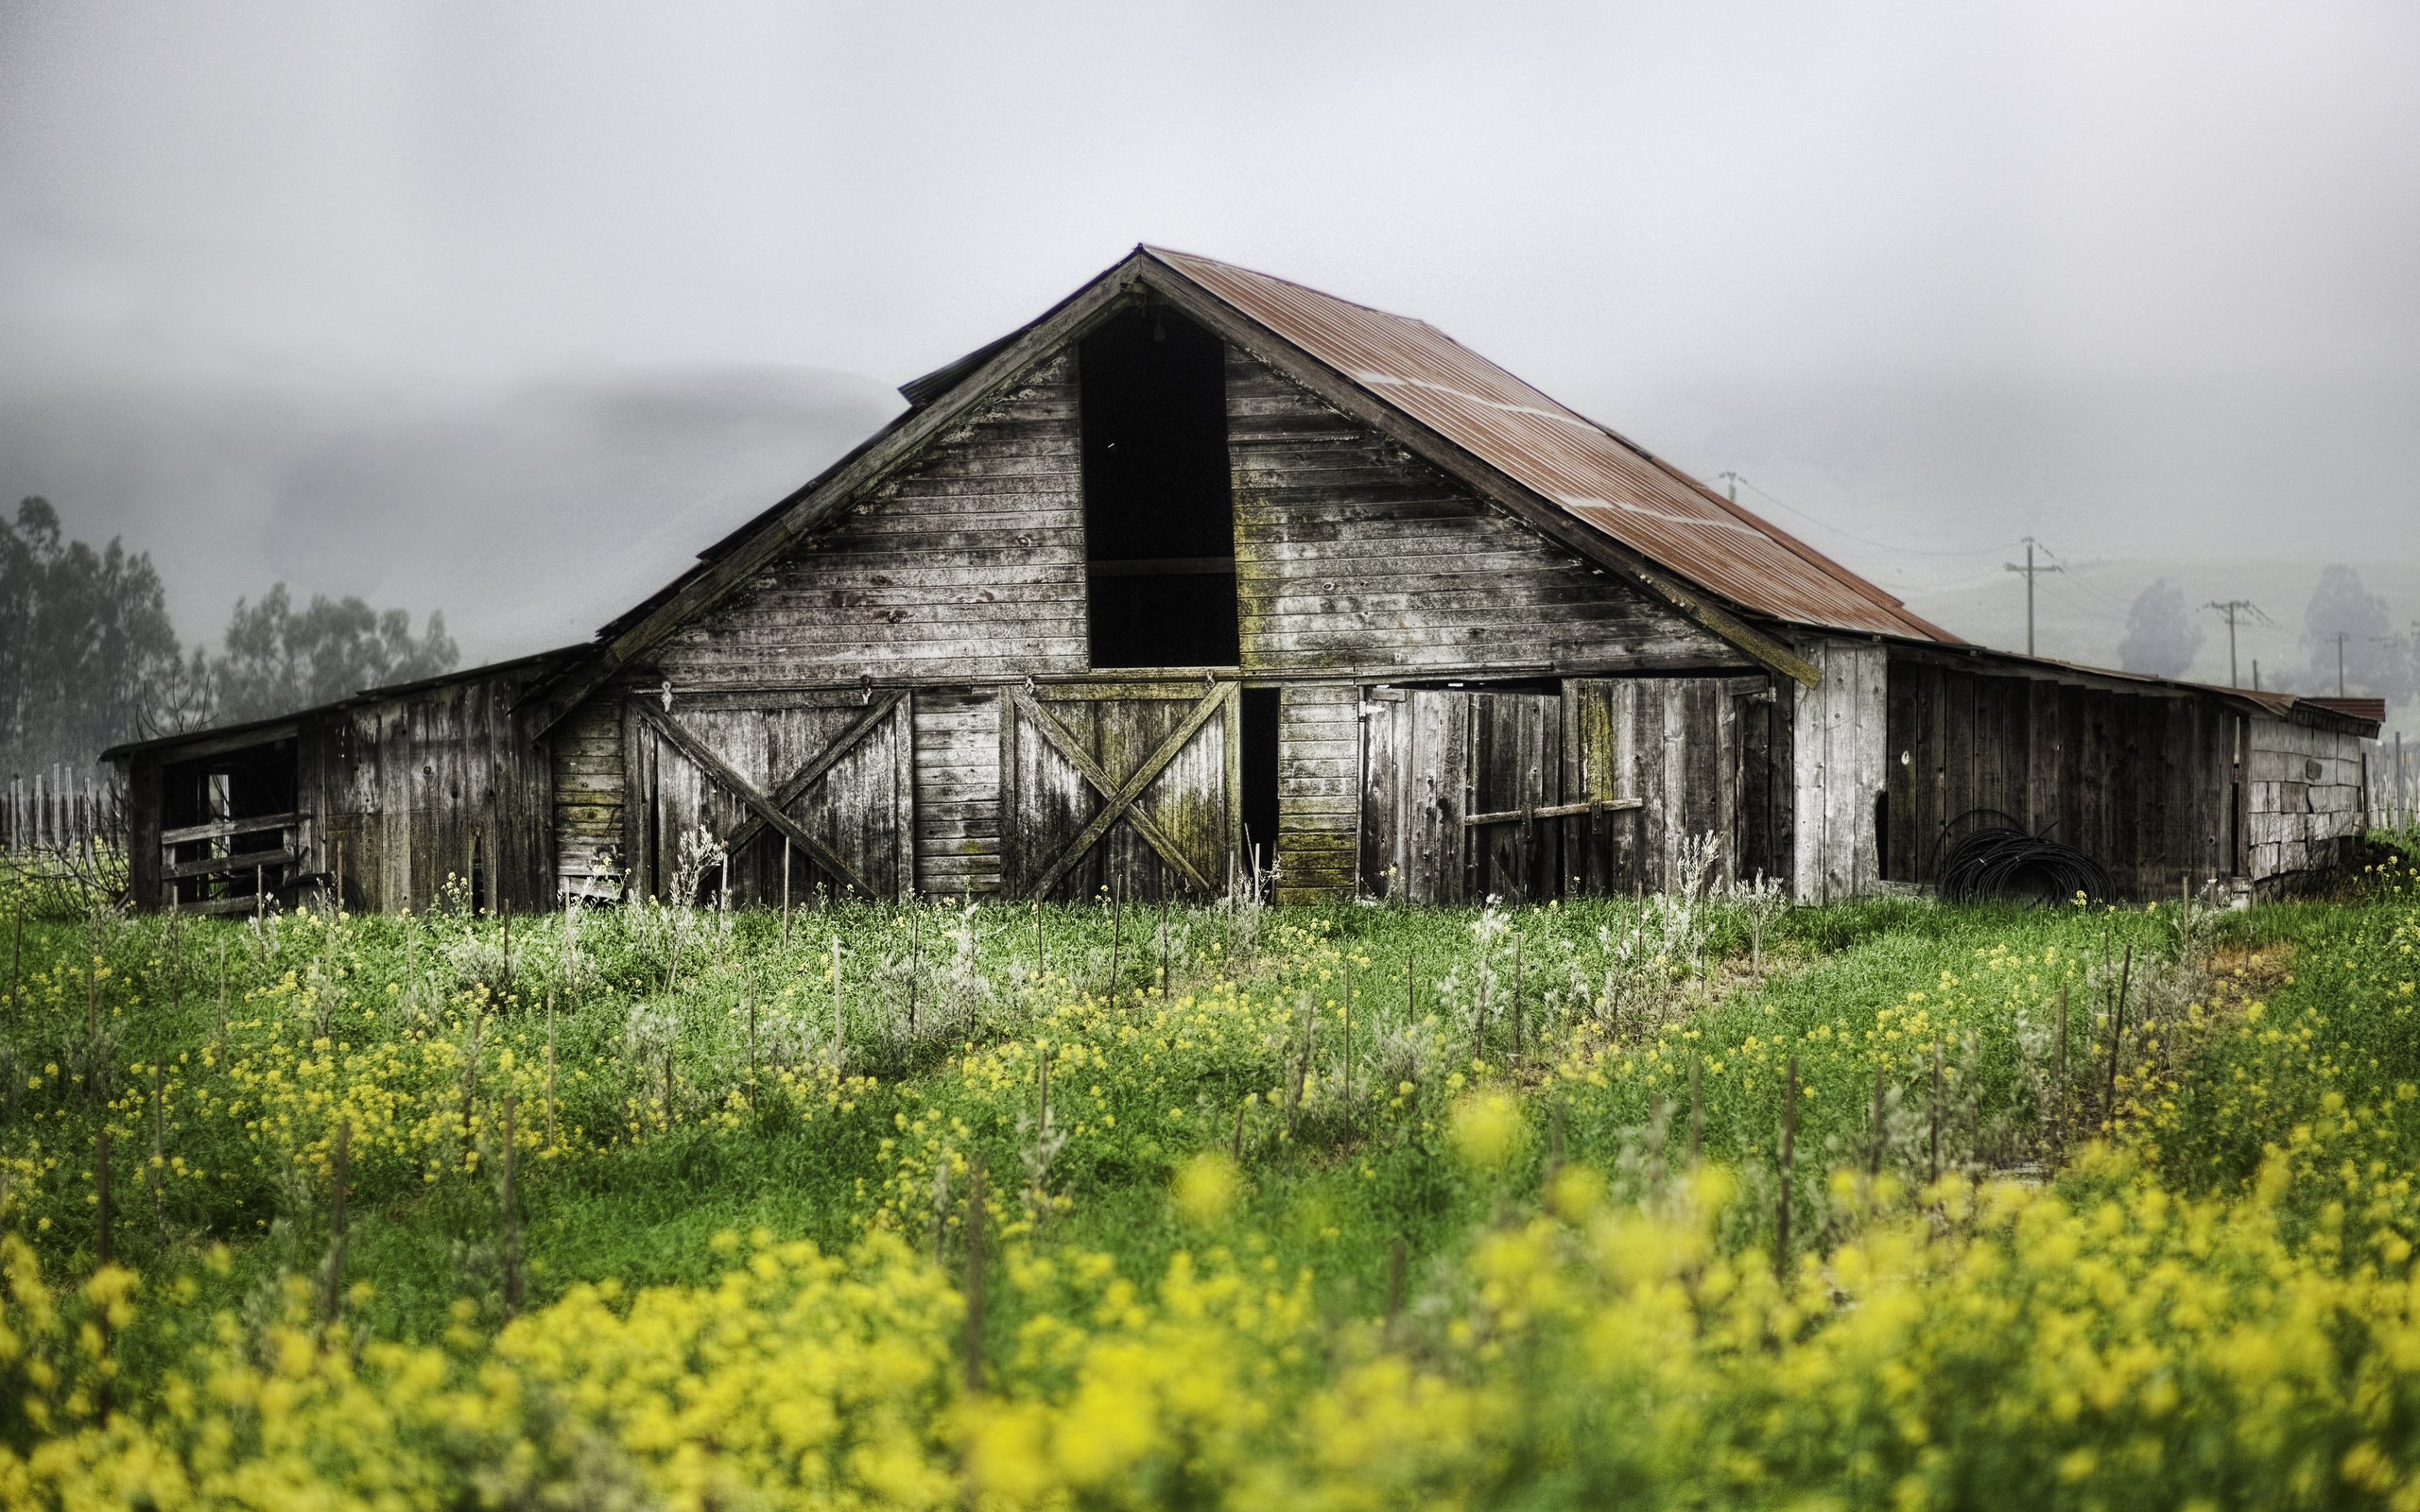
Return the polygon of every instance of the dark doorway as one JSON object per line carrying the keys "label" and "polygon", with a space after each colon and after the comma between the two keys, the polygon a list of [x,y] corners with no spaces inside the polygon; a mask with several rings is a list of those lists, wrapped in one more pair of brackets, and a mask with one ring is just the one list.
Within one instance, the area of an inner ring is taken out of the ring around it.
{"label": "dark doorway", "polygon": [[299,872],[307,858],[301,849],[296,744],[290,737],[199,758],[169,763],[162,768],[162,830],[164,836],[164,897],[188,908],[273,892]]}
{"label": "dark doorway", "polygon": [[1280,724],[1280,690],[1246,688],[1242,693],[1239,775],[1242,787],[1241,814],[1245,846],[1243,866],[1249,868],[1256,847],[1261,869],[1266,872],[1274,862],[1279,818]]}
{"label": "dark doorway", "polygon": [[1876,865],[1877,880],[1892,880],[1891,863],[1889,812],[1889,796],[1887,790],[1876,792],[1875,802],[1875,827]]}
{"label": "dark doorway", "polygon": [[1079,355],[1091,662],[1100,667],[1234,666],[1239,658],[1232,491],[1227,449],[1223,342],[1170,311],[1156,307],[1127,311],[1082,340]]}

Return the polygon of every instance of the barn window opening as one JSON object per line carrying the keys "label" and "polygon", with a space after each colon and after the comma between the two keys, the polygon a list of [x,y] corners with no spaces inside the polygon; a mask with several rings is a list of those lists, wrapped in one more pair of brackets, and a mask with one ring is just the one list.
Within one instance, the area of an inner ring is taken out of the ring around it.
{"label": "barn window opening", "polygon": [[277,893],[306,863],[302,815],[298,814],[298,766],[294,741],[286,737],[205,757],[165,764],[162,773],[162,901],[198,908],[218,902],[244,909],[258,892]]}
{"label": "barn window opening", "polygon": [[1218,337],[1164,307],[1126,310],[1083,339],[1078,352],[1091,662],[1096,667],[1232,666],[1239,661],[1232,486],[1227,449],[1224,345]]}
{"label": "barn window opening", "polygon": [[1280,720],[1280,690],[1246,688],[1242,693],[1239,766],[1244,849],[1238,870],[1250,868],[1255,857],[1263,873],[1273,864],[1279,818]]}

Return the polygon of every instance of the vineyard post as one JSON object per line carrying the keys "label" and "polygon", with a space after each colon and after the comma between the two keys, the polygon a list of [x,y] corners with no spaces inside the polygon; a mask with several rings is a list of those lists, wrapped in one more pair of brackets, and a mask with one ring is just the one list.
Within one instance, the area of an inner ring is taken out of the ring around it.
{"label": "vineyard post", "polygon": [[1523,1056],[1523,933],[1516,928],[1514,943],[1513,978],[1512,1016],[1512,1057],[1517,1063]]}
{"label": "vineyard post", "polygon": [[[111,1133],[105,1118],[97,1135],[95,1174],[98,1228],[96,1237],[96,1273],[112,1263],[112,1199],[111,1173]],[[99,1308],[95,1326],[98,1335],[99,1407],[105,1419],[110,1408],[110,1374],[112,1360],[112,1332],[106,1307]]]}
{"label": "vineyard post", "polygon": [[782,925],[782,943],[786,954],[790,944],[791,914],[791,881],[792,839],[785,831],[783,841]]}
{"label": "vineyard post", "polygon": [[1390,1343],[1395,1334],[1402,1308],[1406,1270],[1406,1242],[1400,1233],[1392,1238],[1390,1248],[1388,1291],[1385,1316],[1385,1331]]}
{"label": "vineyard post", "polygon": [[516,1164],[516,1094],[509,1086],[502,1096],[502,1149],[501,1169],[503,1304],[506,1317],[517,1316],[525,1305],[521,1246],[517,1211]]}
{"label": "vineyard post", "polygon": [[1353,1081],[1352,1005],[1353,986],[1351,958],[1348,952],[1342,959],[1342,1000],[1340,1033],[1342,1043],[1342,1101],[1346,1130],[1349,1137],[1354,1125]]}
{"label": "vineyard post", "polygon": [[1558,1095],[1552,1103],[1547,1153],[1545,1175],[1547,1187],[1550,1190],[1563,1166],[1564,1159],[1564,1126],[1565,1111],[1564,1100]]}
{"label": "vineyard post", "polygon": [[1779,1194],[1775,1263],[1776,1275],[1786,1277],[1789,1249],[1792,1209],[1792,1181],[1798,1094],[1798,1059],[1793,1054],[1787,1059],[1779,1154]]}
{"label": "vineyard post", "polygon": [[[1475,1021],[1473,1050],[1474,1062],[1484,1062],[1485,1036],[1488,1005],[1487,996],[1488,978],[1483,974],[1478,974],[1476,984]],[[1484,966],[1484,949],[1480,965]]]}
{"label": "vineyard post", "polygon": [[332,1163],[331,1219],[331,1247],[327,1266],[327,1278],[323,1307],[323,1329],[332,1331],[338,1320],[342,1295],[342,1277],[345,1261],[350,1134],[350,1120],[338,1120]]}
{"label": "vineyard post", "polygon": [[1886,1090],[1884,1067],[1878,1062],[1875,1069],[1872,1101],[1872,1141],[1869,1156],[1868,1175],[1870,1186],[1878,1177],[1884,1158],[1887,1134],[1886,1125]]}
{"label": "vineyard post", "polygon": [[165,1211],[165,1179],[164,1066],[156,1059],[152,1064],[152,1083],[151,1095],[153,1132],[154,1136],[150,1176],[159,1244],[164,1250],[167,1240],[167,1222]]}
{"label": "vineyard post", "polygon": [[2059,991],[2055,1018],[2054,1043],[2052,1132],[2054,1161],[2063,1160],[2066,1130],[2068,1092],[2067,1056],[2068,1052],[2069,989],[2064,983]]}
{"label": "vineyard post", "polygon": [[911,895],[908,903],[910,922],[910,956],[908,967],[907,1007],[907,1025],[908,1035],[912,1041],[917,1026],[917,998],[921,968],[921,910]]}
{"label": "vineyard post", "polygon": [[2117,1094],[2125,1010],[2131,977],[2131,966],[2134,948],[2131,942],[2126,947],[2125,957],[2112,1011],[2110,1049],[2106,1090],[2104,1101],[2106,1131],[2114,1136],[2117,1130],[2118,1110]]}
{"label": "vineyard post", "polygon": [[1701,1162],[1703,1148],[1702,1055],[1692,1051],[1689,1071],[1689,1135],[1688,1162],[1693,1171]]}
{"label": "vineyard post", "polygon": [[965,1262],[964,1294],[965,1303],[965,1329],[963,1342],[963,1382],[966,1395],[972,1398],[981,1395],[985,1292],[985,1229],[987,1218],[985,1202],[986,1168],[978,1158],[972,1168],[964,1224]]}
{"label": "vineyard post", "polygon": [[95,1179],[96,1186],[96,1268],[107,1267],[112,1263],[112,1237],[113,1216],[112,1173],[112,1134],[105,1117],[96,1138]]}
{"label": "vineyard post", "polygon": [[1942,1105],[1943,1052],[1943,1038],[1937,1033],[1932,1046],[1928,1171],[1928,1184],[1937,1183],[1940,1177],[1940,1145]]}

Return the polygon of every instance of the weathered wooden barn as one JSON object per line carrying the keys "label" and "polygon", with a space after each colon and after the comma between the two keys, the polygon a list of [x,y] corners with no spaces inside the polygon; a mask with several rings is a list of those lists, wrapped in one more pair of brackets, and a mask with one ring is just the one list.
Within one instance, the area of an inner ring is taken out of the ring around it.
{"label": "weathered wooden barn", "polygon": [[1719,834],[1722,874],[1781,876],[1809,901],[1932,881],[1945,838],[1992,816],[2092,852],[2126,893],[2211,882],[2272,885],[2328,865],[2358,832],[2363,710],[2075,667],[1967,645],[1847,569],[1425,324],[1214,261],[1142,247],[1031,323],[904,387],[908,411],[824,473],[705,550],[690,570],[578,649],[365,696],[263,726],[127,747],[140,900],[220,907],[341,870],[347,898],[370,907],[424,906],[450,872],[517,906],[671,887],[700,835],[728,847],[735,902],[843,892],[1023,898],[1219,893],[1260,861],[1285,902],[1367,896],[1445,902],[1665,885],[1685,838]]}

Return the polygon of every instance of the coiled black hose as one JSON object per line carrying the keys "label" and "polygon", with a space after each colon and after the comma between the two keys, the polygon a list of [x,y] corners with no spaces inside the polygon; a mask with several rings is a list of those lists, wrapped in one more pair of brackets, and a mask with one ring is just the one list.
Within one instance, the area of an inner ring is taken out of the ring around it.
{"label": "coiled black hose", "polygon": [[1997,826],[1974,830],[1956,840],[1944,859],[1939,873],[1939,894],[1947,901],[1965,902],[1987,899],[2053,902],[2068,902],[2081,893],[2094,902],[2107,898],[2113,891],[2111,878],[2101,864],[2073,846],[2041,837],[2013,827]]}

